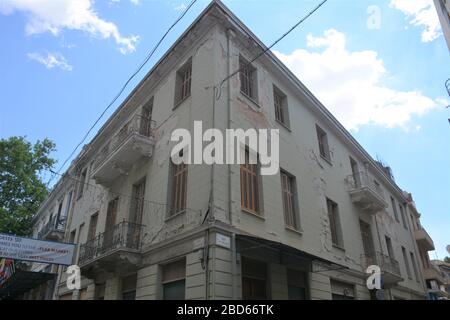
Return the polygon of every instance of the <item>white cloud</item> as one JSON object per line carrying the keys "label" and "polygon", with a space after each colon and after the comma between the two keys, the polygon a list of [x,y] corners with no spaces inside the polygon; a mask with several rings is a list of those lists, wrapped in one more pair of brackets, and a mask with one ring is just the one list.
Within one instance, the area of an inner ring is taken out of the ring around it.
{"label": "white cloud", "polygon": [[[141,4],[141,0],[129,0],[130,2],[131,3],[135,5],[139,5]],[[116,4],[120,2],[122,0],[109,0],[109,4]]]}
{"label": "white cloud", "polygon": [[438,38],[441,34],[441,29],[438,16],[436,10],[434,6],[433,0],[391,0],[389,6],[393,8],[397,9],[403,12],[407,17],[411,25],[422,27],[424,29],[422,33],[421,38],[422,42],[430,42]]}
{"label": "white cloud", "polygon": [[29,59],[36,61],[42,64],[48,69],[52,69],[56,67],[60,68],[61,70],[68,71],[72,71],[73,67],[69,64],[63,55],[59,53],[49,53],[45,56],[41,54],[37,53],[28,53],[27,55]]}
{"label": "white cloud", "polygon": [[99,17],[97,12],[92,8],[93,0],[0,0],[0,13],[7,15],[17,11],[24,11],[27,15],[26,32],[28,35],[49,32],[56,36],[64,29],[84,31],[92,36],[104,39],[112,37],[118,46],[121,53],[126,54],[135,51],[135,47],[139,37],[135,36],[124,37],[120,33],[117,26],[113,23],[104,20]]}
{"label": "white cloud", "polygon": [[338,119],[348,129],[356,130],[363,125],[374,124],[389,128],[400,127],[406,129],[410,128],[412,116],[422,115],[443,103],[439,100],[427,97],[417,90],[407,91],[401,91],[390,88],[381,84],[382,77],[387,73],[384,64],[375,51],[359,51],[349,52],[346,47],[346,35],[331,28],[324,32],[323,36],[317,37],[308,34],[307,41],[308,50],[298,49],[289,54],[274,52],[319,99]]}

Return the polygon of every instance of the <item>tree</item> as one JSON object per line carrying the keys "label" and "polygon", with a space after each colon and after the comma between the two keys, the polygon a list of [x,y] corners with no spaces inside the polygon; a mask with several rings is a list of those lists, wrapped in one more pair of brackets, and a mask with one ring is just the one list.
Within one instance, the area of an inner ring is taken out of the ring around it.
{"label": "tree", "polygon": [[447,263],[450,263],[450,257],[445,257],[444,261]]}
{"label": "tree", "polygon": [[42,141],[38,141],[33,145],[23,137],[10,137],[9,139],[0,139],[0,232],[23,236],[30,235],[32,224],[32,219],[37,210],[48,194],[48,188],[42,180],[41,174],[43,170],[52,168],[56,161],[48,156],[55,150],[55,144],[47,138]]}

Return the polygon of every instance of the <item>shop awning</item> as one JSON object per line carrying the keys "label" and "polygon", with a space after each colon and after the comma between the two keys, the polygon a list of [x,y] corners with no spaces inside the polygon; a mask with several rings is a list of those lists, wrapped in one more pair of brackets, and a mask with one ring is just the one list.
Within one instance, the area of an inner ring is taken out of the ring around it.
{"label": "shop awning", "polygon": [[349,269],[347,266],[339,264],[335,262],[316,256],[301,250],[282,243],[248,235],[244,234],[236,234],[236,240],[240,240],[248,243],[252,243],[253,245],[249,247],[241,248],[241,251],[245,251],[255,249],[259,247],[264,247],[298,257],[298,258],[306,260],[313,261],[322,265],[326,265],[330,269],[322,269],[317,271],[311,270],[311,272],[320,272],[337,270],[344,269]]}
{"label": "shop awning", "polygon": [[25,271],[19,270],[14,274],[0,286],[0,299],[13,298],[18,296],[30,290],[35,288],[44,283],[55,278],[56,274],[52,273],[38,272]]}

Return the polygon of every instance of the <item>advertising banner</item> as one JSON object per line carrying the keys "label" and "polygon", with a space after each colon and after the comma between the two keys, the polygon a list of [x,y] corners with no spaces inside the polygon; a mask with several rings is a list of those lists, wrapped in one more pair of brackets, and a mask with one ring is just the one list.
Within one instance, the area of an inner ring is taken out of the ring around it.
{"label": "advertising banner", "polygon": [[71,265],[73,256],[75,249],[75,245],[66,243],[46,241],[29,238],[19,237],[0,233],[0,258],[28,261],[41,263],[45,263],[63,265]]}

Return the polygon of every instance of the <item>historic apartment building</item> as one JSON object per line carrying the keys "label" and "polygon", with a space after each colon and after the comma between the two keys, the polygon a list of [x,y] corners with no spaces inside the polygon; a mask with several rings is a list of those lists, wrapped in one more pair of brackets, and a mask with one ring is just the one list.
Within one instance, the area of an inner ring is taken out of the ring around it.
{"label": "historic apartment building", "polygon": [[[247,27],[219,1],[213,1],[167,52],[133,91],[72,163],[62,182],[58,184],[41,211],[66,212],[65,241],[79,244],[74,262],[80,266],[83,277],[81,290],[70,291],[66,286],[64,268],[60,269],[54,294],[57,299],[371,299],[376,295],[366,287],[366,269],[370,264],[381,267],[385,299],[425,299],[428,291],[424,276],[429,265],[428,251],[434,249],[433,241],[420,224],[419,215],[410,195],[397,186],[389,169],[376,162],[306,87],[270,52],[249,64],[265,47]],[[280,172],[275,175],[260,176],[260,165],[240,165],[174,165],[169,156],[174,143],[169,140],[175,128],[193,129],[193,121],[202,121],[204,130],[209,128],[280,129]],[[50,221],[40,212],[37,221]],[[226,80],[236,69],[240,72]]]}
{"label": "historic apartment building", "polygon": [[448,47],[450,51],[450,1],[448,0],[434,0],[434,4],[437,11],[442,30],[448,46]]}

